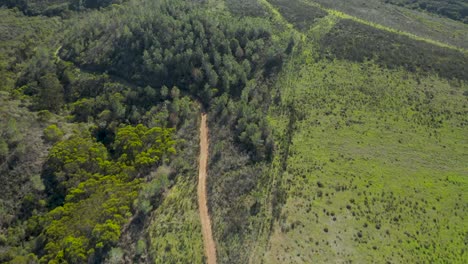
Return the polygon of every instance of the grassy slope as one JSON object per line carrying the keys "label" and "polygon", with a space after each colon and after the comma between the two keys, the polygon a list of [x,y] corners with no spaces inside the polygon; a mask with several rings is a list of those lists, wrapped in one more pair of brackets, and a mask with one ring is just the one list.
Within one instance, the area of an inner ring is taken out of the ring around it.
{"label": "grassy slope", "polygon": [[[203,263],[204,256],[204,252],[198,208],[196,201],[196,186],[192,180],[179,179],[176,185],[172,188],[162,204],[154,213],[154,218],[149,229],[150,245],[150,253],[152,257],[147,263]],[[193,177],[197,176],[194,173]]]}
{"label": "grassy slope", "polygon": [[198,110],[194,109],[192,120],[187,122],[178,135],[179,142],[177,151],[179,155],[170,165],[177,173],[174,186],[168,192],[162,203],[152,214],[148,227],[145,231],[150,259],[146,259],[146,263],[203,263],[204,257],[204,252],[200,220],[198,212],[197,198],[198,148],[199,150],[198,139]]}
{"label": "grassy slope", "polygon": [[442,18],[435,15],[423,13],[416,10],[412,10],[388,4],[384,4],[382,0],[299,0],[305,2],[314,4],[318,3],[324,7],[334,9],[345,13],[351,16],[397,30],[403,31],[425,38],[467,49],[468,37],[467,33],[468,28],[467,24],[460,23],[447,18]]}
{"label": "grassy slope", "polygon": [[284,139],[291,114],[289,106],[293,105],[299,119],[296,123],[287,161],[287,170],[282,175],[282,185],[287,197],[281,216],[276,223],[262,259],[266,263],[339,263],[348,261],[369,263],[396,262],[438,262],[463,263],[468,257],[464,249],[468,226],[465,221],[468,183],[466,165],[466,98],[463,94],[467,89],[466,83],[456,84],[433,77],[422,78],[400,70],[384,70],[371,63],[360,64],[340,60],[315,62],[315,47],[311,40],[320,38],[331,28],[337,17],[328,16],[315,31],[309,31],[304,49],[299,50],[281,75],[278,87],[282,94],[282,105],[272,110],[270,121],[277,135],[279,149],[285,148]]}
{"label": "grassy slope", "polygon": [[[413,78],[397,83],[404,73],[382,72],[374,66],[362,69],[360,65],[341,61],[332,63],[324,62],[303,67],[300,73],[293,78],[297,97],[293,101],[303,112],[304,119],[297,123],[288,159],[288,168],[283,178],[287,191],[287,200],[270,242],[271,247],[266,256],[266,263],[302,262],[307,263],[313,260],[320,262],[339,262],[347,260],[370,262],[435,261],[448,260],[452,263],[461,263],[468,256],[462,252],[467,226],[465,221],[467,196],[465,191],[468,187],[465,150],[466,146],[465,129],[449,122],[437,129],[415,123],[414,116],[427,114],[412,110],[402,95],[416,95],[419,89],[427,89],[435,93],[433,103],[443,107],[450,105],[462,112],[465,102],[460,88],[455,88],[440,80],[423,80],[420,86]],[[393,109],[379,110],[371,105],[375,99],[393,104]],[[453,120],[454,124],[467,121]],[[381,92],[395,89],[387,94]]]}

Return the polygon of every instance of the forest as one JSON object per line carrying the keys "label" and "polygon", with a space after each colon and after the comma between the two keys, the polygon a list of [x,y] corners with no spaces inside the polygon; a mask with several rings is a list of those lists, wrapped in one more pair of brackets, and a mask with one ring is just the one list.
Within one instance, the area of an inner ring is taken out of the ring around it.
{"label": "forest", "polygon": [[[468,53],[466,49],[467,7],[464,1],[353,0],[349,1],[295,0],[0,0],[0,181],[4,186],[0,196],[0,263],[208,263],[197,198],[201,113],[208,116],[207,203],[218,263],[386,263],[439,263],[465,263],[468,258],[466,249],[467,185],[466,161]],[[389,18],[380,24],[371,15]],[[401,13],[414,24],[398,19]]]}

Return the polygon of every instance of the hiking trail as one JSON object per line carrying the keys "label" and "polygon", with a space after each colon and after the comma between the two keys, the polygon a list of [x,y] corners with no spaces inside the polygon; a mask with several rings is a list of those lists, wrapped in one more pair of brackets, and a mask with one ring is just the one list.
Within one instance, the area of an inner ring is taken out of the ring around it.
{"label": "hiking trail", "polygon": [[198,200],[200,217],[203,237],[205,252],[207,259],[207,264],[216,264],[216,248],[212,233],[210,217],[209,216],[207,204],[207,193],[206,184],[207,174],[208,152],[208,134],[207,117],[206,113],[202,113],[201,117],[200,130],[200,144],[199,167],[198,192]]}

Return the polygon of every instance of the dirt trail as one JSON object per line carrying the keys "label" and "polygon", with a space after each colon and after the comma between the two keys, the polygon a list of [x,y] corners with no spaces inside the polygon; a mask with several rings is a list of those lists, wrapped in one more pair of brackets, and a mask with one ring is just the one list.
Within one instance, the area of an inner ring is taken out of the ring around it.
{"label": "dirt trail", "polygon": [[206,182],[207,174],[208,152],[208,134],[207,117],[204,112],[201,117],[200,132],[200,145],[199,168],[198,195],[199,210],[201,222],[204,244],[205,250],[205,254],[207,258],[207,264],[216,264],[216,247],[213,238],[212,234],[210,216],[209,218],[207,203],[207,197]]}

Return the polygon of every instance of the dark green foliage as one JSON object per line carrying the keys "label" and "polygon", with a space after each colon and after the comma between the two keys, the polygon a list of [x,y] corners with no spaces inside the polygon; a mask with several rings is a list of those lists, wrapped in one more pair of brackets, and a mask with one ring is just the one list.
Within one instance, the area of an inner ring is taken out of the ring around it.
{"label": "dark green foliage", "polygon": [[125,1],[123,0],[83,0],[72,0],[73,4],[74,4],[78,2],[82,2],[82,5],[87,8],[99,8],[107,6],[113,3],[119,3]]}
{"label": "dark green foliage", "polygon": [[247,21],[223,17],[217,18],[200,8],[199,4],[193,4],[180,1],[173,1],[169,4],[163,0],[154,2],[144,2],[138,5],[131,5],[126,9],[115,9],[111,12],[92,16],[85,23],[77,25],[69,34],[68,39],[61,53],[65,58],[70,59],[89,69],[107,70],[112,73],[143,86],[160,87],[164,85],[168,87],[176,86],[183,90],[201,99],[204,103],[208,103],[212,97],[226,92],[238,97],[248,80],[252,78],[255,72],[260,71],[267,55],[281,53],[271,40],[271,30],[265,25],[254,19]]}
{"label": "dark green foliage", "polygon": [[40,0],[0,0],[0,6],[4,5],[10,8],[15,7],[22,11],[27,15],[44,15],[53,16],[62,14],[68,10],[71,2],[70,0],[46,0],[48,1]]}
{"label": "dark green foliage", "polygon": [[420,9],[425,10],[432,13],[447,17],[452,19],[461,21],[468,24],[468,2],[464,0],[449,0],[451,1],[443,0],[384,0],[385,3],[389,3],[413,9]]}
{"label": "dark green foliage", "polygon": [[64,104],[63,92],[63,88],[56,75],[50,73],[41,77],[39,81],[39,85],[40,89],[38,94],[37,103],[38,108],[42,110],[48,110],[54,112],[58,112]]}
{"label": "dark green foliage", "polygon": [[223,176],[221,177],[209,177],[208,187],[209,207],[211,209],[212,225],[215,239],[217,242],[217,254],[219,263],[244,263],[248,262],[248,253],[251,249],[255,236],[259,232],[259,228],[254,221],[255,217],[255,210],[251,209],[255,207],[256,200],[255,193],[257,187],[261,182],[262,177],[268,173],[267,166],[264,162],[251,163],[248,155],[240,153],[237,147],[232,141],[232,132],[225,128],[222,122],[215,121],[210,124],[210,155],[211,157],[209,171]]}
{"label": "dark green foliage", "polygon": [[299,0],[269,0],[270,3],[279,9],[279,10],[286,20],[296,26],[299,30],[306,31],[319,19],[327,15],[327,12],[322,9],[310,5],[303,2]]}
{"label": "dark green foliage", "polygon": [[16,86],[21,88],[26,95],[33,96],[34,100],[33,110],[46,110],[57,113],[61,109],[65,102],[63,86],[59,79],[58,73],[60,72],[50,51],[43,47],[38,47],[35,51],[31,58],[27,60],[16,82]]}
{"label": "dark green foliage", "polygon": [[213,120],[232,129],[233,135],[236,143],[240,144],[243,148],[250,156],[252,160],[256,162],[266,160],[270,160],[272,156],[274,147],[270,129],[266,121],[266,116],[268,105],[271,100],[267,84],[250,85],[245,88],[239,101],[235,101],[229,98],[226,94],[214,100],[212,110]]}
{"label": "dark green foliage", "polygon": [[255,217],[259,211],[265,209],[260,204],[256,193],[265,179],[269,177],[268,172],[268,167],[274,154],[274,143],[270,127],[267,122],[266,118],[271,100],[271,83],[260,81],[256,83],[249,83],[242,93],[239,100],[233,100],[226,94],[213,100],[210,115],[210,152],[209,173],[214,172],[223,177],[210,177],[208,185],[209,206],[212,210],[213,231],[217,242],[218,258],[221,263],[246,263],[255,237],[260,232],[259,219]]}
{"label": "dark green foliage", "polygon": [[231,13],[242,16],[246,16],[261,17],[266,15],[267,13],[265,9],[262,5],[262,4],[258,2],[261,0],[226,0],[225,2]]}
{"label": "dark green foliage", "polygon": [[322,55],[331,58],[335,57],[360,62],[367,60],[375,60],[379,65],[390,68],[395,68],[402,67],[412,72],[436,73],[440,76],[448,79],[455,78],[463,80],[468,80],[468,57],[462,52],[452,49],[436,46],[423,41],[413,40],[406,36],[388,32],[350,20],[345,19],[340,21],[321,41],[321,51]]}
{"label": "dark green foliage", "polygon": [[25,14],[29,16],[43,15],[50,16],[62,16],[66,17],[69,16],[71,11],[82,10],[88,8],[94,9],[108,6],[114,3],[117,4],[124,2],[126,0],[0,0],[0,6],[5,6],[9,8],[15,7],[22,11]]}
{"label": "dark green foliage", "polygon": [[[340,11],[346,14],[400,31],[407,32],[428,39],[449,44],[453,46],[468,49],[468,37],[465,33],[467,30],[466,25],[457,21],[449,19],[417,10],[412,10],[394,5],[390,4],[385,4],[384,0],[306,0],[315,2],[326,8]],[[441,4],[446,3],[450,1],[441,0]]]}

